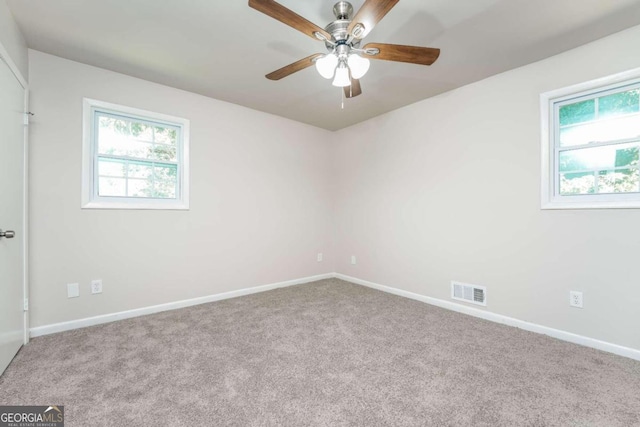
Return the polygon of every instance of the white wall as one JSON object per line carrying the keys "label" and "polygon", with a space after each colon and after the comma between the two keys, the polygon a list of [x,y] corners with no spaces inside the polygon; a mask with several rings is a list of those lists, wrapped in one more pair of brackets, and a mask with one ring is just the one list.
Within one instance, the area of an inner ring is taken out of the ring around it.
{"label": "white wall", "polygon": [[[31,126],[31,321],[33,327],[335,271],[366,280],[441,299],[449,299],[451,279],[488,286],[488,311],[640,350],[640,288],[634,266],[640,249],[639,210],[540,211],[540,93],[640,66],[640,26],[557,56],[508,72],[373,119],[336,133],[332,133],[252,110],[30,50],[31,109],[36,113]],[[80,209],[82,97],[89,97],[191,119],[191,211],[105,211]],[[568,291],[573,289],[585,292],[584,310],[568,307]],[[82,297],[67,300],[65,283],[80,282]],[[104,294],[88,295],[90,279],[104,279]],[[316,252],[324,252],[325,262],[316,263]],[[351,254],[358,256],[358,265],[350,265]]]}
{"label": "white wall", "polygon": [[[35,113],[31,127],[31,219],[31,323],[33,327],[320,274],[332,272],[329,173],[330,149],[327,131],[242,107],[66,60],[35,51],[29,51],[31,95],[31,110]],[[81,210],[82,97],[87,97],[186,118],[191,121],[191,211],[143,211]],[[81,298],[66,299],[66,283],[81,283]],[[89,295],[90,279],[104,279],[104,294]],[[316,262],[317,252],[324,252],[324,263]]]}
{"label": "white wall", "polygon": [[7,5],[6,0],[0,0],[0,43],[4,48],[11,59],[16,65],[25,80],[28,78],[28,59],[27,46],[23,36],[20,31]]}
{"label": "white wall", "polygon": [[[640,251],[640,210],[592,210],[540,211],[540,93],[640,66],[640,26],[626,31],[551,58],[485,80],[384,115],[338,132],[340,142],[335,149],[336,266],[339,273],[437,298],[449,300],[451,279],[488,286],[488,311],[640,350],[640,283],[637,268]],[[585,309],[569,308],[568,297],[571,289],[584,291]],[[357,255],[357,265],[350,265],[351,254]]]}

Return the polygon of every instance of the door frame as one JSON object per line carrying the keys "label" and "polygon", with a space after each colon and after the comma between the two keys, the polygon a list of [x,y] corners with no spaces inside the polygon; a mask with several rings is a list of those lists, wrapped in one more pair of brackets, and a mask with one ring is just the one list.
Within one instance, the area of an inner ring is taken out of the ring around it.
{"label": "door frame", "polygon": [[28,344],[30,336],[29,329],[29,308],[27,304],[29,300],[29,222],[29,183],[28,179],[29,175],[29,140],[28,135],[29,113],[29,88],[28,83],[0,40],[0,60],[6,63],[24,90],[24,118],[23,165],[23,231],[23,271],[22,275],[23,281],[23,300],[25,306],[23,312],[23,345]]}

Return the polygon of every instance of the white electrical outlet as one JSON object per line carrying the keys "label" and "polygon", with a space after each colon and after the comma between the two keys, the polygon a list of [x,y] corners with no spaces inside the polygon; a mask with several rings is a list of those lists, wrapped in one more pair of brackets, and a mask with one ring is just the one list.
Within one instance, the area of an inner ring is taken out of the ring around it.
{"label": "white electrical outlet", "polygon": [[322,253],[318,253],[317,256],[317,260],[318,262],[322,262],[323,260],[323,255]]}
{"label": "white electrical outlet", "polygon": [[354,265],[356,264],[356,257],[357,256],[353,255],[351,257],[351,264]]}
{"label": "white electrical outlet", "polygon": [[67,288],[68,298],[75,298],[80,296],[79,289],[79,284],[77,283],[70,283],[72,284],[67,284]]}
{"label": "white electrical outlet", "polygon": [[102,293],[102,280],[92,280],[91,283],[91,290],[92,294],[97,294]]}
{"label": "white electrical outlet", "polygon": [[583,308],[583,293],[578,291],[570,291],[570,300],[569,302],[570,306],[578,308]]}

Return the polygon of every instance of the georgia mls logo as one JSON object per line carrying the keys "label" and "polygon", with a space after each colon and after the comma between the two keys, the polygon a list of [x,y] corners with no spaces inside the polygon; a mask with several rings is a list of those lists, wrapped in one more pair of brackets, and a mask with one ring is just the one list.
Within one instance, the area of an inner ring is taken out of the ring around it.
{"label": "georgia mls logo", "polygon": [[[55,416],[56,421],[52,421],[55,422],[63,422],[63,409],[61,409],[57,406],[50,406],[44,411],[44,415],[51,411],[51,415]],[[49,417],[52,418],[54,417]]]}
{"label": "georgia mls logo", "polygon": [[64,427],[64,406],[55,406],[0,406],[0,427]]}

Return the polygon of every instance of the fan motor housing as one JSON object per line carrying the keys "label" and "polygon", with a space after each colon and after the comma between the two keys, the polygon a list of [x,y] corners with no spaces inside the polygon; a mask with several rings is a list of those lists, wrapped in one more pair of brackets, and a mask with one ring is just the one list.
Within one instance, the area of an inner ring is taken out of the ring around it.
{"label": "fan motor housing", "polygon": [[[339,44],[342,42],[343,44],[349,39],[349,35],[347,29],[351,21],[349,20],[336,20],[325,27],[325,30],[331,34],[333,41]],[[351,47],[358,48],[360,44],[360,39],[353,39],[348,45]],[[325,45],[328,51],[333,51],[334,45],[325,41]]]}
{"label": "fan motor housing", "polygon": [[[353,7],[349,2],[341,1],[334,5],[333,12],[337,19],[326,26],[325,30],[332,35],[333,41],[338,43],[345,42],[349,39],[349,34],[347,30],[351,22],[351,18],[353,13]],[[348,45],[351,47],[358,47],[361,40],[355,39]],[[332,44],[325,42],[326,47],[328,51],[333,51],[334,47]]]}
{"label": "fan motor housing", "polygon": [[336,20],[326,26],[325,30],[331,34],[333,38],[336,42],[346,40],[348,37],[347,29],[351,21],[349,20]]}

